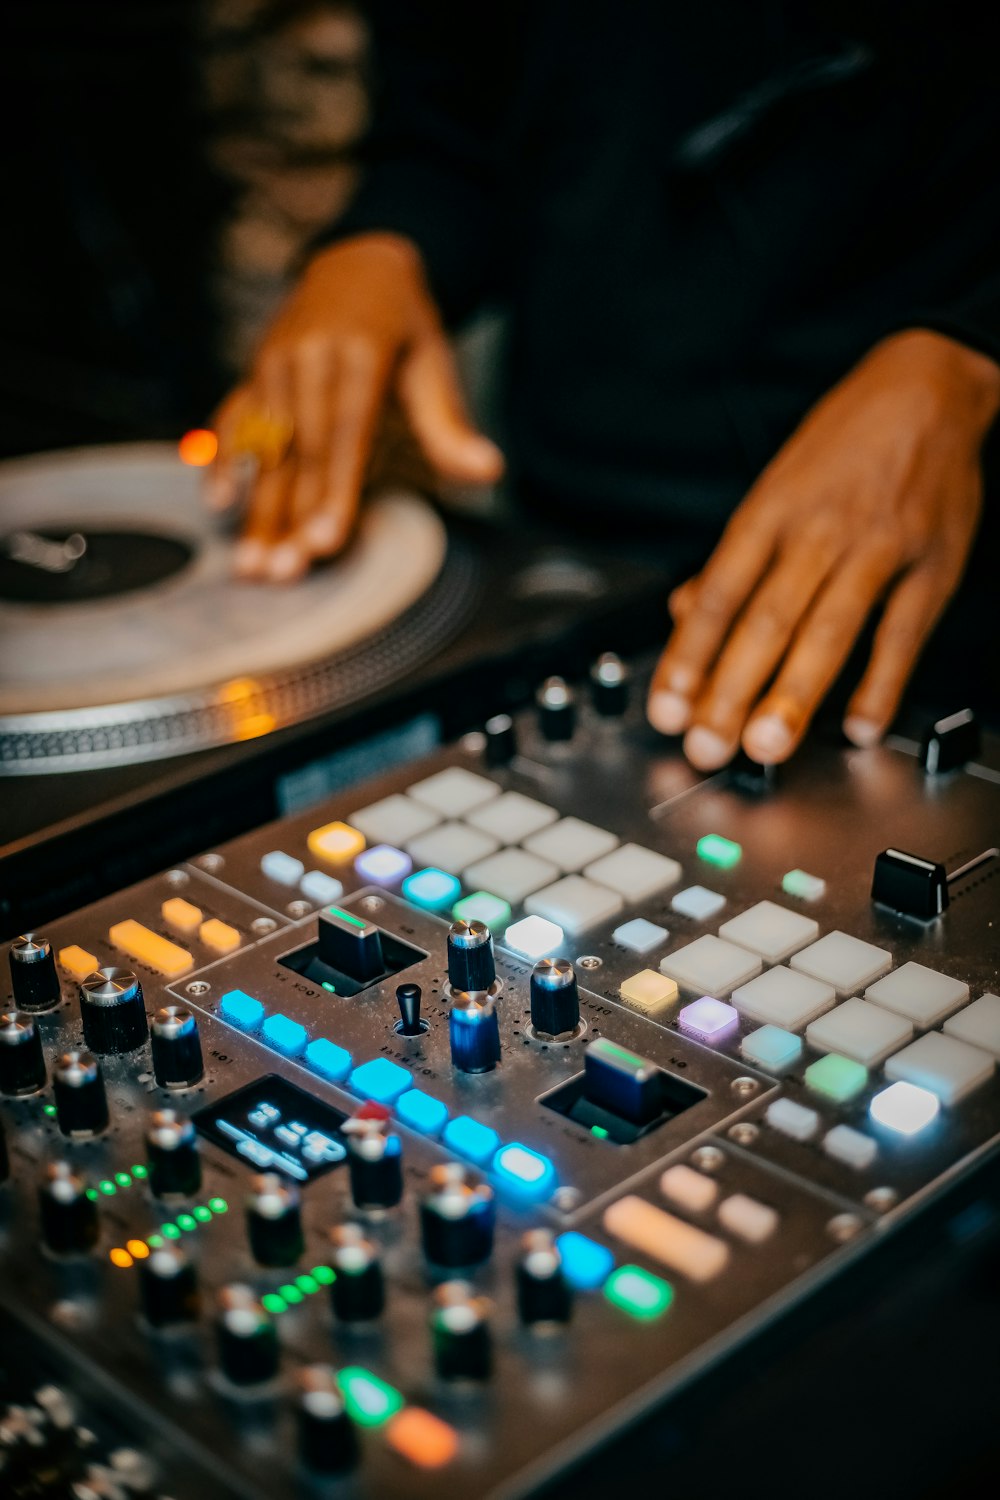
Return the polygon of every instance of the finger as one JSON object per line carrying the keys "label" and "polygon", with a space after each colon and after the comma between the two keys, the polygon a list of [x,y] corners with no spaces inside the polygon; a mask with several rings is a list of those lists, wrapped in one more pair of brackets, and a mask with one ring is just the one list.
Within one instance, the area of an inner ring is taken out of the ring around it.
{"label": "finger", "polygon": [[292,455],[294,466],[289,502],[289,516],[292,533],[307,559],[310,554],[309,545],[302,546],[304,529],[310,518],[318,511],[324,496],[335,399],[336,377],[335,354],[326,342],[319,344],[304,343],[297,351],[292,370],[294,435]]}
{"label": "finger", "polygon": [[866,747],[878,742],[891,724],[903,692],[925,642],[958,584],[961,566],[949,560],[916,568],[903,578],[889,600],[876,633],[869,665],[847,707],[843,725],[845,734],[856,745]]}
{"label": "finger", "polygon": [[[302,574],[308,561],[289,537],[291,518],[290,509],[295,467],[294,455],[291,451],[273,468],[259,470],[248,499],[247,512],[235,557],[235,570],[244,577],[265,577],[278,582],[288,581]],[[284,353],[273,352],[260,358],[254,377],[253,395],[268,419],[278,425],[293,428],[293,365]]]}
{"label": "finger", "polygon": [[666,735],[682,733],[690,721],[691,704],[699,695],[707,671],[716,658],[736,615],[770,562],[776,539],[776,527],[769,513],[755,507],[737,514],[726,528],[718,547],[695,584],[690,606],[675,629],[654,673],[646,711],[652,725]]}
{"label": "finger", "polygon": [[668,597],[668,610],[674,622],[679,622],[689,611],[696,597],[698,577],[686,581],[673,590]]}
{"label": "finger", "polygon": [[780,556],[753,595],[738,620],[692,712],[692,726],[685,737],[684,752],[697,768],[711,771],[728,762],[736,752],[750,709],[782,660],[795,633],[841,553],[841,544],[831,539],[823,543],[804,538]]}
{"label": "finger", "polygon": [[205,474],[204,495],[206,502],[212,509],[223,510],[233,505],[241,492],[241,467],[239,457],[234,450],[235,435],[252,396],[250,387],[244,384],[231,392],[217,409],[212,424],[218,443],[216,458]]}
{"label": "finger", "polygon": [[806,617],[771,688],[758,705],[744,731],[742,741],[746,753],[759,762],[770,765],[786,759],[800,742],[818,705],[844,665],[858,635],[898,567],[898,555],[891,545],[872,545],[857,550],[835,572]]}
{"label": "finger", "polygon": [[318,497],[312,513],[301,518],[296,538],[310,557],[330,556],[340,550],[348,539],[359,508],[367,464],[388,378],[387,362],[374,350],[344,351],[339,359],[332,394],[332,415],[328,420],[325,454]]}
{"label": "finger", "polygon": [[398,395],[413,433],[433,468],[445,478],[468,483],[492,483],[501,477],[504,465],[503,456],[497,446],[474,428],[467,416],[453,359],[445,339],[438,332],[423,337],[406,356],[400,368],[397,384]]}

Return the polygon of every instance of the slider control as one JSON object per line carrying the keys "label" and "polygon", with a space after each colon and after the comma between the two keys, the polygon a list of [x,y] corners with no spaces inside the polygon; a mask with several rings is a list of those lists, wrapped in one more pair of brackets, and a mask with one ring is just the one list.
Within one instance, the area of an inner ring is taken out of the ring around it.
{"label": "slider control", "polygon": [[872,901],[921,920],[930,920],[944,912],[949,903],[948,878],[943,864],[895,849],[886,849],[876,857],[871,890]]}
{"label": "slider control", "polygon": [[664,1080],[662,1072],[657,1065],[601,1036],[591,1042],[584,1053],[585,1072],[584,1085],[585,1094],[592,1103],[636,1125],[648,1124],[664,1112]]}
{"label": "slider control", "polygon": [[924,734],[920,750],[920,759],[924,770],[931,775],[942,774],[961,767],[978,755],[981,748],[981,737],[980,728],[971,709],[964,709],[934,722]]}
{"label": "slider control", "polygon": [[385,973],[386,967],[383,951],[381,932],[375,924],[337,907],[331,907],[319,912],[318,929],[319,956],[323,963],[362,984],[366,984]]}

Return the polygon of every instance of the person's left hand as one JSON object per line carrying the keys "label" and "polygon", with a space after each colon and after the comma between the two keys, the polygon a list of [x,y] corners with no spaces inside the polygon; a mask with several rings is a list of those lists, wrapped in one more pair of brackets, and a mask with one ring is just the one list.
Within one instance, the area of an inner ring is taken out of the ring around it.
{"label": "person's left hand", "polygon": [[1000,408],[1000,367],[989,358],[939,334],[913,329],[881,342],[810,412],[738,507],[703,572],[674,591],[668,604],[676,627],[654,673],[647,710],[652,725],[667,735],[685,732],[684,751],[698,769],[713,770],[728,762],[741,744],[749,756],[762,764],[783,761],[794,751],[874,608],[883,606],[871,656],[842,724],[848,739],[862,747],[876,742],[888,728],[922,647],[962,575],[978,524],[982,497],[980,448]]}

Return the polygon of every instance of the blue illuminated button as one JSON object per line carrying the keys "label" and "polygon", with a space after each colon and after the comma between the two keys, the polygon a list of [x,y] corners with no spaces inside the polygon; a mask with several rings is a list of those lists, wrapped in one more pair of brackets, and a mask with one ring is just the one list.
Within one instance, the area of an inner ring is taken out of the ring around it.
{"label": "blue illuminated button", "polygon": [[355,861],[355,871],[364,880],[381,885],[389,885],[401,880],[410,873],[413,867],[411,858],[404,852],[390,845],[380,844],[358,855]]}
{"label": "blue illuminated button", "polygon": [[555,1186],[556,1178],[552,1163],[548,1158],[515,1141],[500,1148],[493,1159],[492,1170],[501,1189],[506,1189],[524,1201],[540,1202],[549,1197]]}
{"label": "blue illuminated button", "polygon": [[275,1048],[289,1055],[297,1055],[304,1050],[307,1039],[306,1028],[283,1014],[276,1014],[267,1019],[262,1029],[265,1039]]}
{"label": "blue illuminated button", "polygon": [[392,1105],[407,1090],[412,1087],[412,1077],[406,1069],[385,1058],[376,1058],[355,1068],[350,1078],[350,1087],[365,1097],[386,1105]]}
{"label": "blue illuminated button", "polygon": [[444,1131],[443,1143],[456,1153],[481,1166],[485,1165],[493,1156],[500,1144],[499,1133],[464,1114],[451,1120]]}
{"label": "blue illuminated button", "polygon": [[260,1001],[238,989],[227,993],[220,999],[220,1013],[225,1020],[240,1026],[250,1028],[259,1024],[264,1014],[264,1006]]}
{"label": "blue illuminated button", "polygon": [[595,1290],[602,1285],[614,1266],[614,1255],[607,1247],[576,1231],[567,1231],[556,1238],[556,1245],[561,1256],[563,1272],[569,1282],[578,1290]]}
{"label": "blue illuminated button", "polygon": [[349,1074],[352,1064],[352,1057],[349,1051],[325,1038],[321,1038],[310,1042],[306,1049],[305,1057],[309,1065],[316,1071],[332,1081],[342,1081]]}
{"label": "blue illuminated button", "polygon": [[427,867],[409,876],[403,881],[402,890],[404,897],[422,908],[432,911],[443,910],[454,902],[461,890],[461,883],[456,877],[434,867]]}
{"label": "blue illuminated button", "polygon": [[441,1101],[419,1089],[412,1088],[402,1095],[396,1106],[396,1112],[401,1122],[422,1133],[429,1135],[438,1135],[448,1118],[449,1111],[446,1105]]}
{"label": "blue illuminated button", "polygon": [[338,901],[343,894],[344,888],[341,881],[321,871],[313,870],[303,875],[299,884],[301,893],[317,905],[324,905]]}

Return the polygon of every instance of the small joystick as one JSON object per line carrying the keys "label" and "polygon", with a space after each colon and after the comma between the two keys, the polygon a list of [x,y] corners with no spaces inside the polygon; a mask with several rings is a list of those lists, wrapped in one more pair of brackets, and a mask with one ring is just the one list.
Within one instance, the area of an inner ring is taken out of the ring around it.
{"label": "small joystick", "polygon": [[397,987],[396,997],[402,1019],[396,1030],[403,1037],[419,1037],[424,1031],[420,1016],[422,995],[421,987],[414,983],[404,983]]}

